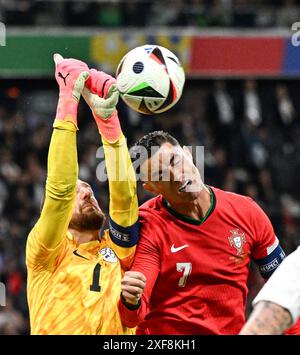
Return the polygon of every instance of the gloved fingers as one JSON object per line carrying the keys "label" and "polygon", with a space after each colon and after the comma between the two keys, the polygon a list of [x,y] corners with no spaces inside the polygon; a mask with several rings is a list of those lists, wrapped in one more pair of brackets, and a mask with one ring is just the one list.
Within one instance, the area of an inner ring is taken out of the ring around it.
{"label": "gloved fingers", "polygon": [[119,92],[117,88],[117,87],[116,83],[115,83],[111,85],[107,94],[107,97],[105,98],[110,98],[115,92]]}
{"label": "gloved fingers", "polygon": [[116,106],[118,102],[119,98],[119,92],[116,86],[116,85],[113,84],[110,89],[106,100],[105,98],[102,103],[103,108],[112,108]]}
{"label": "gloved fingers", "polygon": [[91,95],[90,89],[89,91],[86,87],[86,86],[83,88],[82,95],[84,98],[84,99],[89,106],[91,101],[90,95]]}
{"label": "gloved fingers", "polygon": [[55,65],[56,65],[63,61],[64,59],[59,53],[55,53],[53,56],[53,61],[54,59]]}
{"label": "gloved fingers", "polygon": [[86,83],[86,87],[92,92],[90,93],[96,94],[100,97],[107,97],[107,94],[110,89],[111,85],[115,84],[117,80],[110,75],[102,71],[99,71],[95,69],[90,69],[90,76]]}
{"label": "gloved fingers", "polygon": [[63,58],[63,56],[56,52],[53,56],[56,68],[56,73],[58,73],[58,71],[64,71],[73,72],[80,69],[84,70],[89,71],[89,69],[86,63],[80,60],[72,58]]}
{"label": "gloved fingers", "polygon": [[85,87],[82,92],[82,94],[86,102],[90,107],[96,116],[102,119],[103,120],[105,120],[110,117],[115,110],[116,108],[115,106],[118,100],[119,94],[120,93],[116,90],[112,90],[110,95],[111,95],[109,99],[104,99],[95,94],[91,93],[91,91]]}
{"label": "gloved fingers", "polygon": [[92,110],[93,111],[99,111],[100,108],[101,110],[103,99],[98,96],[98,95],[91,93],[91,91],[85,87],[83,88],[82,95],[84,99],[88,105]]}
{"label": "gloved fingers", "polygon": [[80,96],[85,86],[85,82],[88,78],[90,74],[89,73],[88,71],[82,71],[79,75],[75,82],[73,92],[73,97],[75,97],[79,102]]}
{"label": "gloved fingers", "polygon": [[98,95],[94,94],[85,86],[83,89],[82,94],[86,102],[90,107],[91,109],[95,108],[94,109],[99,106],[99,101],[102,100]]}

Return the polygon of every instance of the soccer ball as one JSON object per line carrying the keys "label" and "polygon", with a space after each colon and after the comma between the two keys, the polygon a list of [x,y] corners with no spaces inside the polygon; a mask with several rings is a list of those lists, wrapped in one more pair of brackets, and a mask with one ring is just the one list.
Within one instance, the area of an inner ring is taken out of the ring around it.
{"label": "soccer ball", "polygon": [[185,80],[185,76],[184,71],[177,57],[169,50],[161,46],[153,45],[146,45],[137,47],[126,54],[119,63],[116,74],[117,87],[124,102],[135,111],[146,114],[153,114],[165,112],[177,103],[181,96]]}

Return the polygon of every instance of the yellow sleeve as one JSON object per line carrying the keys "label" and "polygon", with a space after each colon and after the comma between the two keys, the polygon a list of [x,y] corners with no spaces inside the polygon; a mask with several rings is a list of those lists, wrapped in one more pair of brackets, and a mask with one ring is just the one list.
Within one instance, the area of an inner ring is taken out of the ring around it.
{"label": "yellow sleeve", "polygon": [[40,218],[30,233],[27,241],[26,254],[26,261],[28,266],[35,267],[40,266],[45,267],[49,267],[53,266],[65,239],[75,202],[76,184],[78,177],[77,149],[76,144],[76,128],[73,123],[55,120],[54,125],[54,129],[50,144],[48,158],[48,172],[45,193],[45,199]]}
{"label": "yellow sleeve", "polygon": [[110,218],[109,223],[109,234],[113,244],[113,248],[121,261],[126,261],[121,265],[127,269],[132,262],[138,238],[138,202],[136,188],[136,179],[135,174],[130,157],[125,137],[123,133],[119,140],[114,143],[110,143],[102,139],[103,143],[107,173],[109,181],[110,200],[109,213]]}

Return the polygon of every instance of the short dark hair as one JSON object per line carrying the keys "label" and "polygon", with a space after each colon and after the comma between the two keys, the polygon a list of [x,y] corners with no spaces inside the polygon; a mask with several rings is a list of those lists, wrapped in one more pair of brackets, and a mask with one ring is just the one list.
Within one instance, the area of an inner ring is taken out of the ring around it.
{"label": "short dark hair", "polygon": [[[161,130],[159,131],[154,131],[147,134],[138,140],[131,149],[131,152],[135,158],[138,158],[140,164],[150,158],[152,153],[151,148],[154,147],[159,147],[165,143],[169,143],[174,146],[178,146],[180,145],[176,138],[175,138],[170,134]],[[139,173],[140,166],[138,166],[136,172]],[[146,148],[147,154],[144,153]]]}
{"label": "short dark hair", "polygon": [[161,130],[159,131],[154,131],[149,133],[145,135],[136,142],[133,148],[142,146],[143,147],[147,150],[149,157],[151,153],[151,147],[157,146],[161,147],[160,146],[165,143],[169,143],[173,145],[174,146],[179,146],[179,143],[176,138],[175,138],[170,134]]}

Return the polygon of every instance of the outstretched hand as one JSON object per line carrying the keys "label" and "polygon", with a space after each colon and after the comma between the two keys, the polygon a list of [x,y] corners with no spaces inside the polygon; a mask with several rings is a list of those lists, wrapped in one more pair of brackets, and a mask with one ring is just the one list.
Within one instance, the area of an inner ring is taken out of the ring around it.
{"label": "outstretched hand", "polygon": [[[70,58],[64,59],[60,54],[56,53],[53,57],[55,64],[55,77],[57,82],[59,86],[59,98],[57,110],[56,119],[61,120],[65,120],[68,115],[67,121],[73,121],[77,128],[77,117],[78,103],[84,87],[86,81],[89,76],[89,69],[87,65],[82,61]],[[73,117],[71,120],[69,116]]]}
{"label": "outstretched hand", "polygon": [[83,90],[83,97],[91,109],[100,134],[107,142],[113,144],[118,141],[122,135],[122,133],[116,107],[119,97],[119,93],[116,84],[115,78],[101,71],[90,69],[90,76],[86,83],[86,86]]}
{"label": "outstretched hand", "polygon": [[79,60],[70,58],[64,59],[60,54],[56,53],[53,57],[56,66],[55,70],[55,74],[56,80],[59,86],[61,91],[71,91],[73,97],[78,101],[79,101],[82,91],[85,85],[85,81],[89,78],[89,69],[87,65],[83,62]]}
{"label": "outstretched hand", "polygon": [[116,109],[116,105],[117,105],[119,97],[119,93],[117,89],[116,85],[112,85],[107,95],[106,99],[103,98],[98,96],[97,94],[93,94],[89,89],[85,88],[83,90],[83,96],[85,100],[91,109],[94,115],[95,115],[100,119],[105,120],[112,116],[112,115]]}

